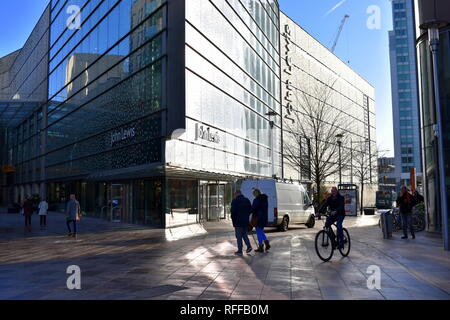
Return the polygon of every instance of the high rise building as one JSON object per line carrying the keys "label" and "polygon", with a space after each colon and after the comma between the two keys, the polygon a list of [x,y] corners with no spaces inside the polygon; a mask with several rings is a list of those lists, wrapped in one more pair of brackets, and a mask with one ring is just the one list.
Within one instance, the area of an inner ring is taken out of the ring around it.
{"label": "high rise building", "polygon": [[397,185],[410,185],[410,169],[415,167],[419,182],[421,178],[422,167],[420,153],[419,115],[418,98],[416,52],[415,48],[414,7],[413,0],[392,0],[393,24],[394,29],[389,32],[392,96],[394,136],[395,166],[397,181]]}
{"label": "high rise building", "polygon": [[[443,235],[445,248],[450,251],[450,237],[448,232],[450,225],[449,215],[450,191],[450,2],[446,0],[421,0],[416,2],[416,24],[420,99],[422,146],[422,152],[424,167],[424,191],[427,219],[427,231]],[[436,94],[440,95],[436,100]]]}

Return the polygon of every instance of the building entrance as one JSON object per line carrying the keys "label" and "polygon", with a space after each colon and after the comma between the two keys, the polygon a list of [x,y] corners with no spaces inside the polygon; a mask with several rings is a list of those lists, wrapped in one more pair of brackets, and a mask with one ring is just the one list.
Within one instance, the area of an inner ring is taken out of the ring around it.
{"label": "building entrance", "polygon": [[127,184],[110,184],[109,201],[109,206],[110,220],[113,222],[132,222],[132,193],[131,186]]}
{"label": "building entrance", "polygon": [[199,195],[199,219],[201,222],[206,221],[218,221],[221,219],[226,219],[227,213],[229,209],[229,202],[231,202],[231,184],[221,183],[222,182],[216,183],[204,182],[200,182]]}

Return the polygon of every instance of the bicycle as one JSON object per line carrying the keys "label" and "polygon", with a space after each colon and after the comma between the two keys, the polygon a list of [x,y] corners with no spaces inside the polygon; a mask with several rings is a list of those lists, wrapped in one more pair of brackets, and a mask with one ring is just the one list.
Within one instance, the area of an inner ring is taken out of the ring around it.
{"label": "bicycle", "polygon": [[[426,225],[425,220],[423,213],[414,211],[412,215],[413,222],[412,220],[413,227],[415,232],[419,232],[424,230]],[[392,220],[393,230],[395,231],[399,231],[403,229],[403,227],[400,213],[398,208],[392,208],[389,213],[392,215]],[[381,229],[381,217],[378,223],[378,224]]]}
{"label": "bicycle", "polygon": [[[338,248],[337,232],[334,232],[332,227],[333,225],[337,228],[335,221],[328,229],[325,224],[323,230],[318,232],[315,238],[315,246],[316,252],[320,259],[325,262],[329,261],[332,257],[334,253],[334,250],[338,249],[342,256],[346,257],[349,255],[351,247],[351,242],[349,233],[347,229],[343,228],[344,246]],[[329,213],[324,216],[329,217]]]}

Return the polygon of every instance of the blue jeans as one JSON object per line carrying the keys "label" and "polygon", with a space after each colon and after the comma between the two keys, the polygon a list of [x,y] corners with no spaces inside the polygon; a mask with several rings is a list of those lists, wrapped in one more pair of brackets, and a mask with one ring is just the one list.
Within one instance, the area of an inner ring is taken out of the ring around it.
{"label": "blue jeans", "polygon": [[247,228],[245,227],[235,227],[235,235],[236,235],[238,251],[240,251],[241,252],[243,248],[243,244],[242,240],[244,240],[245,244],[246,244],[247,248],[251,248],[251,246],[247,233]]}
{"label": "blue jeans", "polygon": [[256,231],[258,240],[258,242],[261,246],[266,239],[267,241],[267,238],[265,234],[264,233],[264,227],[256,227]]}
{"label": "blue jeans", "polygon": [[401,216],[402,225],[403,229],[404,236],[407,236],[408,227],[409,228],[412,236],[414,236],[414,230],[412,224],[412,213],[408,213],[406,214],[402,213]]}
{"label": "blue jeans", "polygon": [[70,223],[73,222],[74,231],[75,235],[77,233],[76,224],[76,220],[67,220],[67,223],[66,223],[70,234],[71,232]]}
{"label": "blue jeans", "polygon": [[326,220],[325,226],[329,228],[335,222],[336,222],[337,230],[337,234],[338,242],[339,246],[342,246],[344,244],[343,241],[343,222],[345,218],[345,215],[337,215],[337,214],[333,216],[328,216]]}

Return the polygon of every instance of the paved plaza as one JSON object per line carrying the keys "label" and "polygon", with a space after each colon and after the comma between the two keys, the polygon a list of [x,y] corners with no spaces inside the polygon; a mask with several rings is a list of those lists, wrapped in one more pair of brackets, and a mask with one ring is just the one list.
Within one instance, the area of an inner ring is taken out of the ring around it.
{"label": "paved plaza", "polygon": [[[0,214],[0,299],[62,299],[66,300],[83,299],[233,299],[269,300],[280,299],[365,299],[450,299],[450,253],[443,250],[440,239],[427,236],[425,232],[418,233],[416,239],[400,240],[401,233],[395,233],[393,239],[384,240],[378,225],[378,216],[347,217],[343,225],[349,229],[353,241],[349,258],[342,258],[338,251],[329,263],[323,263],[317,256],[314,249],[314,236],[323,227],[323,220],[317,222],[315,228],[309,229],[303,226],[295,226],[285,233],[269,229],[267,233],[272,246],[270,253],[245,255],[241,258],[233,255],[236,250],[233,230],[229,222],[223,221],[164,230],[132,225],[110,223],[102,220],[83,217],[79,227],[80,233],[78,239],[68,238],[63,214],[49,213],[47,230],[39,230],[39,217],[34,214],[32,232],[24,230],[23,217],[17,214]],[[66,271],[69,265],[78,265],[81,270],[81,290],[68,290],[66,284],[69,275]],[[381,289],[367,289],[367,279],[371,276],[367,268],[374,265],[381,269]]]}

